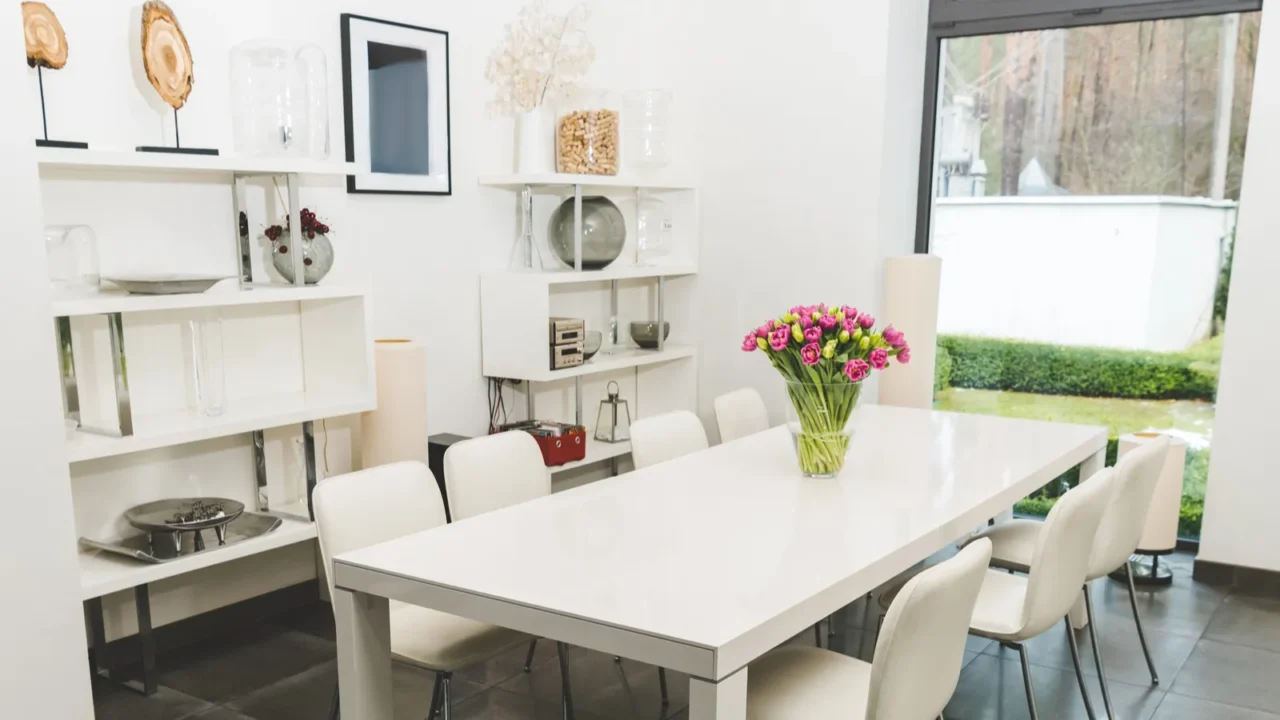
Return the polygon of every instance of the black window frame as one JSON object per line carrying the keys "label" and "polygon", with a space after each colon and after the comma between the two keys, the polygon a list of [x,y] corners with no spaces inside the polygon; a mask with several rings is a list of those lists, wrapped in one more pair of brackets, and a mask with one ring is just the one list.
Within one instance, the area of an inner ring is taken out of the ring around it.
{"label": "black window frame", "polygon": [[1264,0],[931,0],[926,51],[926,68],[918,184],[915,253],[928,253],[933,204],[933,181],[941,46],[944,40],[954,38],[1073,27],[1089,26],[1260,11]]}

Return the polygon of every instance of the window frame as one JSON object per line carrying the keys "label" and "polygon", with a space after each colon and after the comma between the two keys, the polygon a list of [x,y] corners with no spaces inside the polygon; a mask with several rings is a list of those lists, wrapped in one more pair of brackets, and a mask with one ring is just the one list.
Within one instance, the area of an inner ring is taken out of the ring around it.
{"label": "window frame", "polygon": [[926,49],[926,67],[918,181],[915,253],[928,253],[933,205],[934,159],[939,92],[941,47],[944,40],[954,38],[1073,27],[1089,26],[1260,11],[1264,0],[930,0],[930,13]]}

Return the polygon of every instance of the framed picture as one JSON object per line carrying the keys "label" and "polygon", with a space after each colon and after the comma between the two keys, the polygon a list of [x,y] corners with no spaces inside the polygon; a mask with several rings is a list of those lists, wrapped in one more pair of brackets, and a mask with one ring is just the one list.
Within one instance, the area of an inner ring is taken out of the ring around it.
{"label": "framed picture", "polygon": [[448,32],[350,14],[341,14],[346,160],[369,168],[369,173],[347,176],[348,193],[451,195],[451,171]]}

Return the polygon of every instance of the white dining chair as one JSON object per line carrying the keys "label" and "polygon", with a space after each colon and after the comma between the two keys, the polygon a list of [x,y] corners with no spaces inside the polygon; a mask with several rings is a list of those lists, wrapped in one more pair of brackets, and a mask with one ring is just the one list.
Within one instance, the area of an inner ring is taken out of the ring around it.
{"label": "white dining chair", "polygon": [[[429,468],[421,462],[401,462],[327,478],[314,489],[313,506],[321,555],[330,594],[334,593],[333,556],[445,525],[445,511],[439,488]],[[440,713],[444,720],[450,720],[452,708],[450,682],[454,671],[484,661],[530,641],[527,634],[392,600],[390,604],[391,654],[396,660],[437,674],[428,719]],[[571,707],[566,673],[562,678],[562,702]],[[331,719],[338,716],[338,696],[335,690]],[[562,653],[561,668],[566,664]]]}
{"label": "white dining chair", "polygon": [[[488,512],[551,495],[551,479],[536,441],[527,432],[515,431],[479,437],[454,444],[444,454],[444,470],[451,517],[456,522]],[[530,642],[524,666],[524,672],[530,672],[538,640],[534,637]]]}
{"label": "white dining chair", "polygon": [[657,464],[708,448],[709,444],[702,423],[696,415],[689,411],[677,411],[639,419],[631,425],[631,451],[634,468],[639,469]]}
{"label": "white dining chair", "polygon": [[993,569],[988,572],[972,616],[970,630],[972,634],[994,640],[1019,652],[1031,718],[1038,718],[1028,653],[1025,642],[1048,631],[1060,620],[1064,623],[1069,649],[1088,716],[1091,720],[1096,717],[1090,701],[1079,657],[1079,652],[1069,614],[1077,600],[1090,566],[1090,558],[1106,507],[1114,495],[1115,470],[1107,467],[1062,496],[1053,507],[1036,537],[1026,576]]}
{"label": "white dining chair", "polygon": [[819,648],[788,646],[772,651],[748,667],[747,720],[849,720],[855,718],[871,720],[930,720],[941,716],[956,687],[962,667],[967,630],[988,566],[991,547],[976,541],[953,558],[915,576],[902,588],[886,617],[870,664],[843,654]]}
{"label": "white dining chair", "polygon": [[717,397],[714,401],[714,408],[721,442],[725,443],[769,429],[767,409],[759,392],[752,388],[742,388]]}
{"label": "white dining chair", "polygon": [[[1146,522],[1146,518],[1171,442],[1165,437],[1143,445],[1120,458],[1114,469],[1114,494],[1104,513],[1093,547],[1084,586],[1084,595],[1094,659],[1101,681],[1104,703],[1109,717],[1115,716],[1098,643],[1097,619],[1088,585],[1092,581],[1109,575],[1123,566],[1126,572],[1129,597],[1139,640],[1147,663],[1153,686],[1160,682],[1147,642],[1139,614],[1129,558],[1137,550]],[[976,537],[989,539],[993,544],[992,565],[1025,573],[1031,564],[1038,538],[1044,531],[1045,523],[1033,520],[1013,520],[988,529]]]}

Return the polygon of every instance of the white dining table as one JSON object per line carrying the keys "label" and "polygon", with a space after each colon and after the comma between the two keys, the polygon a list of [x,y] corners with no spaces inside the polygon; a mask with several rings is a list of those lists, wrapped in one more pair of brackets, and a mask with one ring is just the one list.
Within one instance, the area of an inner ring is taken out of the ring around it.
{"label": "white dining table", "polygon": [[1078,463],[1085,478],[1104,466],[1107,428],[868,405],[855,411],[854,433],[845,467],[837,479],[806,479],[800,475],[788,429],[781,427],[654,466],[336,557],[334,563],[340,694],[343,717],[355,720],[391,720],[392,706],[388,598],[687,673],[691,720],[745,720],[749,663],[960,538]]}

